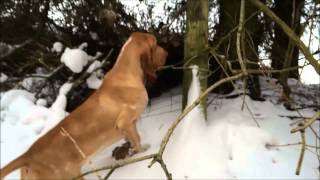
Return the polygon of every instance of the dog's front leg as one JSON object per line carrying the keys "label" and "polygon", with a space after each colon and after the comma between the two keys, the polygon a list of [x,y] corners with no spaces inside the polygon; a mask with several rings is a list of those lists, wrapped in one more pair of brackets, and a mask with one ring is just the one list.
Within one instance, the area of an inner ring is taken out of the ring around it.
{"label": "dog's front leg", "polygon": [[131,143],[134,154],[135,153],[142,151],[141,145],[140,142],[140,136],[137,130],[136,125],[136,121],[139,115],[137,111],[129,106],[125,106],[121,111],[116,121],[116,128],[121,131],[127,140]]}

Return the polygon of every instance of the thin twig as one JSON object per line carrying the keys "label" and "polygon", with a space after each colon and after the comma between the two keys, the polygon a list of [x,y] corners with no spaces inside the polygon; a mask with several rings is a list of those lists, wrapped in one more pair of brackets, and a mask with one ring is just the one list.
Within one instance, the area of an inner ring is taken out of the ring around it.
{"label": "thin twig", "polygon": [[[227,73],[227,71],[222,64],[218,59],[217,57],[214,49],[211,49],[210,53],[214,56],[214,58],[221,68],[226,76],[229,77],[231,76]],[[253,115],[253,114],[245,100],[243,100],[244,106],[245,104],[252,118],[256,124],[258,128],[259,127],[260,129],[260,126],[258,122],[254,116]],[[231,82],[232,86],[237,90],[235,91],[238,91],[236,87],[234,82],[232,80]],[[243,94],[246,95],[246,91],[245,90]]]}
{"label": "thin twig", "polygon": [[[278,144],[272,145],[274,144],[268,144],[267,147],[287,147],[300,145],[303,143],[301,142],[297,142],[299,143],[294,143],[282,144]],[[310,148],[319,149],[320,149],[320,147],[319,147],[316,145],[310,145],[306,144],[305,146]]]}
{"label": "thin twig", "polygon": [[303,159],[306,146],[305,135],[305,129],[310,126],[315,122],[318,117],[320,117],[320,112],[317,112],[312,118],[308,119],[305,121],[298,124],[298,127],[295,128],[291,130],[291,133],[296,133],[294,132],[300,131],[301,139],[301,150],[297,166],[296,171],[296,175],[299,175],[300,173],[301,168]]}
{"label": "thin twig", "polygon": [[145,160],[154,158],[157,154],[152,154],[148,155],[136,158],[128,159],[122,160],[124,161],[119,161],[111,165],[100,168],[94,170],[88,171],[76,177],[72,178],[72,180],[75,180],[83,177],[89,174],[91,174],[100,171],[105,170],[118,168],[126,165],[134,163]]}
{"label": "thin twig", "polygon": [[303,160],[305,149],[306,144],[305,139],[305,133],[304,129],[302,130],[300,130],[301,138],[302,141],[301,146],[301,150],[297,166],[296,171],[296,175],[299,175],[300,173],[301,168]]}
{"label": "thin twig", "polygon": [[167,179],[168,180],[172,180],[172,177],[171,172],[170,174],[166,166],[166,165],[163,160],[162,158],[157,161],[161,166],[166,175]]}
{"label": "thin twig", "polygon": [[104,180],[110,179],[109,178],[115,170],[117,168],[113,168],[111,169],[110,169],[108,173],[104,178]]}
{"label": "thin twig", "polygon": [[[247,69],[247,72],[250,74],[257,74],[272,73],[281,73],[285,71],[291,71],[304,67],[302,66],[296,66],[294,67],[286,68],[278,70],[264,69],[266,70],[262,69],[259,70],[255,69]],[[232,73],[238,73],[242,71],[243,70],[232,70]]]}
{"label": "thin twig", "polygon": [[[77,150],[84,160],[88,158],[87,157],[78,144],[74,138],[62,127],[59,129],[61,129],[61,133],[63,136],[67,136],[73,144],[74,146]],[[89,160],[89,164],[94,171],[96,168],[94,164],[93,164],[91,160]],[[95,172],[97,177],[98,177],[99,180],[102,180],[102,177],[97,173],[99,172]]]}
{"label": "thin twig", "polygon": [[302,126],[299,126],[291,130],[291,133],[294,133],[301,130],[305,129],[310,126],[310,125],[316,121],[316,119],[320,117],[320,112],[317,112],[313,117],[309,119],[304,123],[303,124]]}

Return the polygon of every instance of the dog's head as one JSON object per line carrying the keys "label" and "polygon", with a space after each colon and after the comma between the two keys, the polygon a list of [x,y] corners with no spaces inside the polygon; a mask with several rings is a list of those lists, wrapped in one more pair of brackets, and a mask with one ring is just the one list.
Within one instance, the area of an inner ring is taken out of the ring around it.
{"label": "dog's head", "polygon": [[165,50],[157,44],[157,40],[156,39],[153,35],[145,33],[140,33],[137,35],[141,36],[140,40],[143,39],[143,40],[140,44],[142,48],[141,57],[141,67],[143,70],[145,75],[145,79],[149,82],[154,82],[157,77],[156,72],[158,70],[164,65],[166,60],[167,54],[166,50]]}

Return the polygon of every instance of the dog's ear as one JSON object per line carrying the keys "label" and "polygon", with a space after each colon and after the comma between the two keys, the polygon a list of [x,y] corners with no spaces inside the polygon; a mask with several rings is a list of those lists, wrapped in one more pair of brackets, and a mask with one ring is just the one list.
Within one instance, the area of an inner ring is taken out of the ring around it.
{"label": "dog's ear", "polygon": [[141,65],[145,75],[145,77],[148,83],[153,83],[157,77],[156,71],[160,69],[165,63],[167,55],[167,53],[164,49],[159,46],[156,45],[156,46],[147,51],[143,54],[142,53]]}
{"label": "dog's ear", "polygon": [[150,83],[154,82],[157,77],[156,72],[156,67],[154,66],[152,49],[149,49],[144,52],[141,57],[141,67],[143,71],[145,76],[145,80],[149,83],[150,81]]}
{"label": "dog's ear", "polygon": [[155,49],[157,46],[157,41],[154,35],[144,33],[143,36],[143,41],[145,49],[143,51],[141,58],[141,68],[143,69],[145,77],[145,80],[149,83],[150,83],[154,82],[157,76],[156,73],[156,67],[154,66],[153,57],[153,53]]}
{"label": "dog's ear", "polygon": [[153,83],[157,77],[156,72],[159,68],[165,64],[166,56],[167,58],[167,53],[164,49],[157,45],[157,41],[155,37],[155,36],[149,34],[145,34],[145,40],[148,47],[142,55],[141,61],[141,65],[145,75],[145,77],[148,83]]}
{"label": "dog's ear", "polygon": [[152,53],[152,59],[154,66],[157,69],[155,70],[159,70],[161,66],[162,67],[165,64],[166,60],[168,54],[166,50],[165,50],[161,47],[159,46],[155,46],[157,47],[153,48]]}
{"label": "dog's ear", "polygon": [[145,37],[148,44],[150,48],[155,48],[157,45],[157,41],[156,37],[150,34],[145,34]]}

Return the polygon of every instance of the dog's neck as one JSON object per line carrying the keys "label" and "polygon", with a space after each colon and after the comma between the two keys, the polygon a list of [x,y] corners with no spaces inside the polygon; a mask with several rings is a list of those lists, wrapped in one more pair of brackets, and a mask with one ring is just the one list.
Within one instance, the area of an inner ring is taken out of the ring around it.
{"label": "dog's neck", "polygon": [[113,69],[114,70],[122,72],[120,73],[128,77],[128,75],[133,75],[129,77],[131,78],[137,78],[141,81],[143,82],[145,81],[145,77],[143,69],[141,67],[141,55],[133,51],[135,50],[131,49],[125,49],[127,50],[122,51],[118,57]]}

